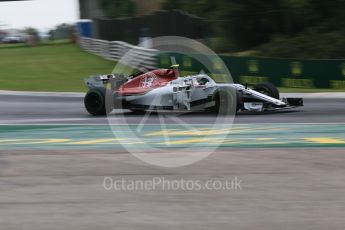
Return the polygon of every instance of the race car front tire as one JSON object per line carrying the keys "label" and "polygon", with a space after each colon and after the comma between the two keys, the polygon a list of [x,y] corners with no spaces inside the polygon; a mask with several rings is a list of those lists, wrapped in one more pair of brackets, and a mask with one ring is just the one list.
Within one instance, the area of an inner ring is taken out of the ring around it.
{"label": "race car front tire", "polygon": [[88,91],[84,99],[84,104],[86,109],[91,115],[95,116],[99,116],[106,115],[111,112],[111,110],[110,106],[106,106],[106,89],[104,88],[93,88]]}
{"label": "race car front tire", "polygon": [[280,98],[279,91],[276,86],[269,82],[264,82],[266,83],[261,83],[254,86],[253,90],[258,91],[256,92],[262,93],[268,96],[278,99]]}
{"label": "race car front tire", "polygon": [[238,94],[235,89],[221,88],[216,91],[214,95],[214,99],[215,103],[214,111],[219,115],[235,115],[240,105],[240,99]]}

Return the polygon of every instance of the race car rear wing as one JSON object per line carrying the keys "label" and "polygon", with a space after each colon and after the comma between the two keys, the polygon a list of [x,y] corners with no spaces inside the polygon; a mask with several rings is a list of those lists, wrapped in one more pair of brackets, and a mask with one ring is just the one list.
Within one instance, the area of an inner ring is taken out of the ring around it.
{"label": "race car rear wing", "polygon": [[100,75],[92,76],[88,78],[87,77],[84,81],[86,85],[89,89],[94,88],[102,88],[107,87],[112,89],[116,89],[125,82],[128,81],[128,77],[127,79],[124,75],[115,74],[111,74],[109,75]]}

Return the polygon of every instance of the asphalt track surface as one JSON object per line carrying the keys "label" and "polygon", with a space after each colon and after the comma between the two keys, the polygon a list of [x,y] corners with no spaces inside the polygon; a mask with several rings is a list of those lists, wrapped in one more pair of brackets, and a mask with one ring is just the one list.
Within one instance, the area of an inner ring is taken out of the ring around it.
{"label": "asphalt track surface", "polygon": [[[14,94],[0,93],[0,123],[3,124],[108,124],[106,117],[92,117],[85,111],[83,103],[83,94]],[[317,96],[310,96],[310,94],[300,94],[292,96],[306,96],[305,101],[305,106],[300,108],[276,112],[256,113],[241,113],[236,116],[235,123],[345,123],[345,98],[342,94],[333,96],[328,96],[324,94],[320,94]],[[198,112],[181,114],[166,112],[164,117],[177,117],[179,120],[188,124],[210,124],[214,123],[216,116],[212,114],[202,112]],[[126,120],[128,124],[138,124],[143,122],[143,115],[134,114],[129,111],[125,111]],[[145,120],[144,124],[156,124],[160,122],[159,118],[156,113],[151,113]],[[116,125],[116,114],[119,111],[114,111],[112,123]],[[117,121],[120,125],[121,120]]]}
{"label": "asphalt track surface", "polygon": [[[87,149],[58,148],[53,143],[59,139],[49,139],[51,148],[33,148],[29,142],[21,148],[0,148],[0,229],[27,229],[31,230],[60,229],[141,229],[145,230],[166,229],[200,229],[271,230],[282,229],[295,230],[300,229],[321,230],[326,229],[343,230],[345,225],[344,215],[345,211],[345,138],[343,134],[345,119],[345,98],[342,94],[336,95],[317,94],[319,95],[305,95],[305,107],[285,112],[258,114],[239,114],[234,121],[245,135],[255,135],[244,142],[254,144],[254,148],[221,148],[203,160],[191,165],[177,168],[169,168],[153,166],[143,162],[127,152],[109,148],[90,148],[94,143],[88,141]],[[40,138],[32,142],[38,144],[47,143],[40,139],[49,137],[47,132],[55,129],[29,124],[69,124],[54,134],[56,138],[64,138],[67,129],[80,134],[66,133],[71,136],[71,141],[79,143],[72,138],[93,134],[84,124],[107,124],[107,119],[90,117],[83,108],[82,94],[50,94],[0,93],[0,125],[0,141],[0,146],[6,138]],[[283,140],[296,138],[309,139],[317,145],[308,144],[303,147],[281,147],[275,148],[260,146],[253,139],[258,138],[262,142],[265,138],[260,138],[261,132]],[[134,181],[148,182],[165,180],[170,185],[158,184],[153,190],[150,185],[146,189],[123,186],[108,190],[104,188],[104,181],[106,177],[122,181],[127,185]],[[216,116],[204,113],[179,114],[180,121],[185,123],[212,124]],[[209,181],[234,181],[236,177],[241,182],[239,187],[224,189],[209,188],[198,190],[196,184],[204,185]],[[127,121],[136,124],[142,123],[142,116],[126,112]],[[153,114],[148,117],[147,124],[155,124],[159,122],[159,116]],[[187,188],[181,180],[190,181],[195,185]],[[81,124],[81,128],[74,129],[72,125]],[[213,131],[203,130],[211,136]],[[252,127],[259,128],[254,132],[250,131]],[[261,129],[267,125],[266,131]],[[97,125],[91,129],[98,129]]]}
{"label": "asphalt track surface", "polygon": [[[153,167],[136,160],[129,154],[114,154],[108,151],[95,152],[91,151],[0,151],[1,170],[0,175],[0,229],[59,230],[73,229],[106,230],[120,229],[157,230],[165,229],[202,230],[218,229],[225,230],[275,230],[279,229],[294,230],[343,230],[345,225],[344,213],[345,207],[345,158],[344,149],[302,149],[288,150],[280,149],[270,150],[264,149],[238,150],[234,149],[230,151],[218,151],[202,161],[187,167],[170,168]],[[192,184],[188,191],[172,181],[198,181],[202,184],[210,180],[233,180],[237,177],[241,185],[229,190],[202,190],[194,189]],[[124,181],[130,185],[132,181],[153,181],[156,177],[176,185],[168,185],[158,184],[155,189],[143,189],[131,190],[125,186],[107,190],[103,187],[104,177],[110,177],[114,180]]]}

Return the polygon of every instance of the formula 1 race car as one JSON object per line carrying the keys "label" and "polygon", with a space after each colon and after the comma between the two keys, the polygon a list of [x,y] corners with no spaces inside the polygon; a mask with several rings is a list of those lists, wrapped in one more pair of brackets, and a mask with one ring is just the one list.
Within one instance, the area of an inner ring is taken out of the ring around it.
{"label": "formula 1 race car", "polygon": [[202,110],[213,111],[219,114],[227,115],[242,111],[270,111],[293,108],[303,106],[303,98],[284,98],[280,99],[278,90],[272,83],[264,83],[256,85],[252,89],[240,84],[219,84],[206,74],[200,74],[182,77],[179,76],[178,65],[174,65],[169,69],[159,69],[147,71],[139,71],[129,76],[125,76],[117,74],[93,76],[85,80],[89,90],[84,99],[85,108],[93,116],[109,114],[114,109],[126,109],[136,112],[143,112],[147,110],[201,111]]}

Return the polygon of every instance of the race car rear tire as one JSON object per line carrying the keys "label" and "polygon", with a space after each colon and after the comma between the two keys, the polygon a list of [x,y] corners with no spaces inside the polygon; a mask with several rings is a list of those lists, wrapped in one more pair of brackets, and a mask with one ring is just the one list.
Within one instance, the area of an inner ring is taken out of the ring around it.
{"label": "race car rear tire", "polygon": [[214,99],[215,103],[214,111],[219,115],[235,115],[238,110],[239,105],[240,107],[240,101],[239,103],[240,98],[235,89],[221,88],[216,91],[214,95]]}
{"label": "race car rear tire", "polygon": [[261,83],[254,86],[253,90],[257,91],[258,92],[262,93],[268,96],[278,99],[280,98],[279,91],[276,86],[271,83],[267,82],[265,83]]}
{"label": "race car rear tire", "polygon": [[106,89],[104,88],[93,88],[95,89],[90,89],[87,93],[84,99],[84,104],[86,109],[91,115],[95,116],[99,116],[106,115],[111,112],[111,110],[108,105],[107,107],[106,105],[106,101],[105,97],[106,93]]}

